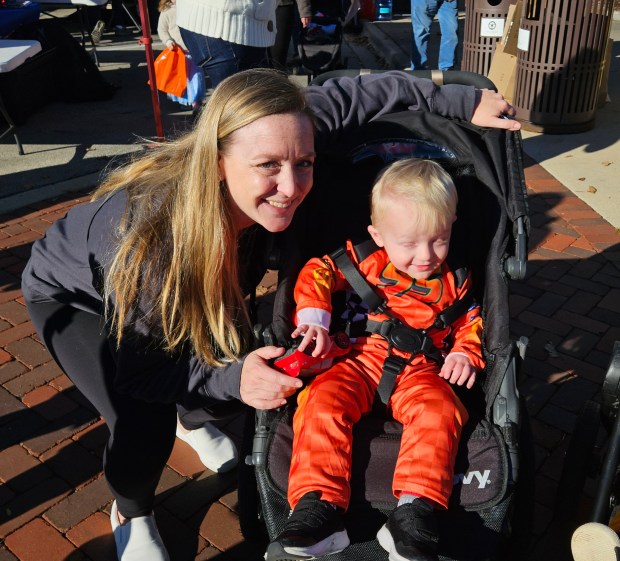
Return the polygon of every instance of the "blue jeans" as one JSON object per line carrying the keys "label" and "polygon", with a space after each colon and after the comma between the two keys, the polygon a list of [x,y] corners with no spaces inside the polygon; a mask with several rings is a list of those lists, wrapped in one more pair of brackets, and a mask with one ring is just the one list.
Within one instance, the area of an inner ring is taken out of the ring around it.
{"label": "blue jeans", "polygon": [[210,85],[213,89],[224,79],[238,71],[267,65],[266,54],[266,48],[252,47],[229,42],[222,39],[204,36],[183,28],[179,28],[184,42],[195,63],[204,70],[210,79]]}
{"label": "blue jeans", "polygon": [[429,68],[427,52],[431,25],[434,17],[437,16],[440,25],[441,37],[438,65],[439,70],[446,70],[455,67],[455,55],[458,42],[458,15],[457,0],[448,1],[444,0],[411,0],[411,14],[413,35],[411,55],[411,69],[424,69]]}

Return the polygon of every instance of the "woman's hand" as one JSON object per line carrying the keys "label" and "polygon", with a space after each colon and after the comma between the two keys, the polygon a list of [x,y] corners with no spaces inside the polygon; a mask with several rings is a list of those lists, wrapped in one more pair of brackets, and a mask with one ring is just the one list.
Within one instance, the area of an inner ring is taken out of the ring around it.
{"label": "woman's hand", "polygon": [[473,114],[471,118],[471,122],[476,125],[485,127],[500,128],[515,131],[520,130],[521,124],[517,121],[509,118],[515,115],[515,108],[507,102],[501,94],[488,89],[482,89],[477,91],[477,99]]}
{"label": "woman's hand", "polygon": [[289,376],[274,369],[269,365],[269,361],[283,355],[285,350],[281,347],[267,346],[258,349],[249,354],[245,359],[241,374],[240,393],[243,402],[257,409],[273,409],[284,405],[287,398],[293,394],[302,386],[302,382],[296,378]]}

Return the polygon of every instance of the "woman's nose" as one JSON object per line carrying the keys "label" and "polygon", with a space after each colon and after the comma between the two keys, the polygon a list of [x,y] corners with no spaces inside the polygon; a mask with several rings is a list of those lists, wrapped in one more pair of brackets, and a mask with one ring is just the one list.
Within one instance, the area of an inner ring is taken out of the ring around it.
{"label": "woman's nose", "polygon": [[299,189],[299,181],[295,172],[292,168],[284,167],[281,171],[278,178],[278,191],[288,197],[293,197]]}

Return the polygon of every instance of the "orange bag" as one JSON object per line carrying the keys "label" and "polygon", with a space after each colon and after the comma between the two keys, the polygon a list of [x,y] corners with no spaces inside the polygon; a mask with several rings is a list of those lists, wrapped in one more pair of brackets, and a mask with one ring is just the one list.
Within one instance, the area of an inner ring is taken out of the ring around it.
{"label": "orange bag", "polygon": [[182,97],[187,87],[187,75],[185,55],[182,49],[177,48],[173,50],[166,49],[158,55],[154,63],[156,84],[158,90],[171,94],[178,97]]}

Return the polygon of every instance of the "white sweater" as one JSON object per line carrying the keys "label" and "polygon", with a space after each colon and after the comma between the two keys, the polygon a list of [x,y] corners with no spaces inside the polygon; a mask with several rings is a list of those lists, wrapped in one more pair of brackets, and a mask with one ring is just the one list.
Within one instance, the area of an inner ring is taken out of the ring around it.
{"label": "white sweater", "polygon": [[275,12],[279,0],[177,0],[177,24],[183,28],[208,37],[219,38],[230,42],[253,47],[269,47],[274,44],[276,35]]}
{"label": "white sweater", "polygon": [[159,16],[157,28],[157,33],[161,42],[165,45],[170,40],[172,40],[183,49],[188,50],[184,43],[180,34],[176,19],[176,7],[173,5],[161,12]]}

